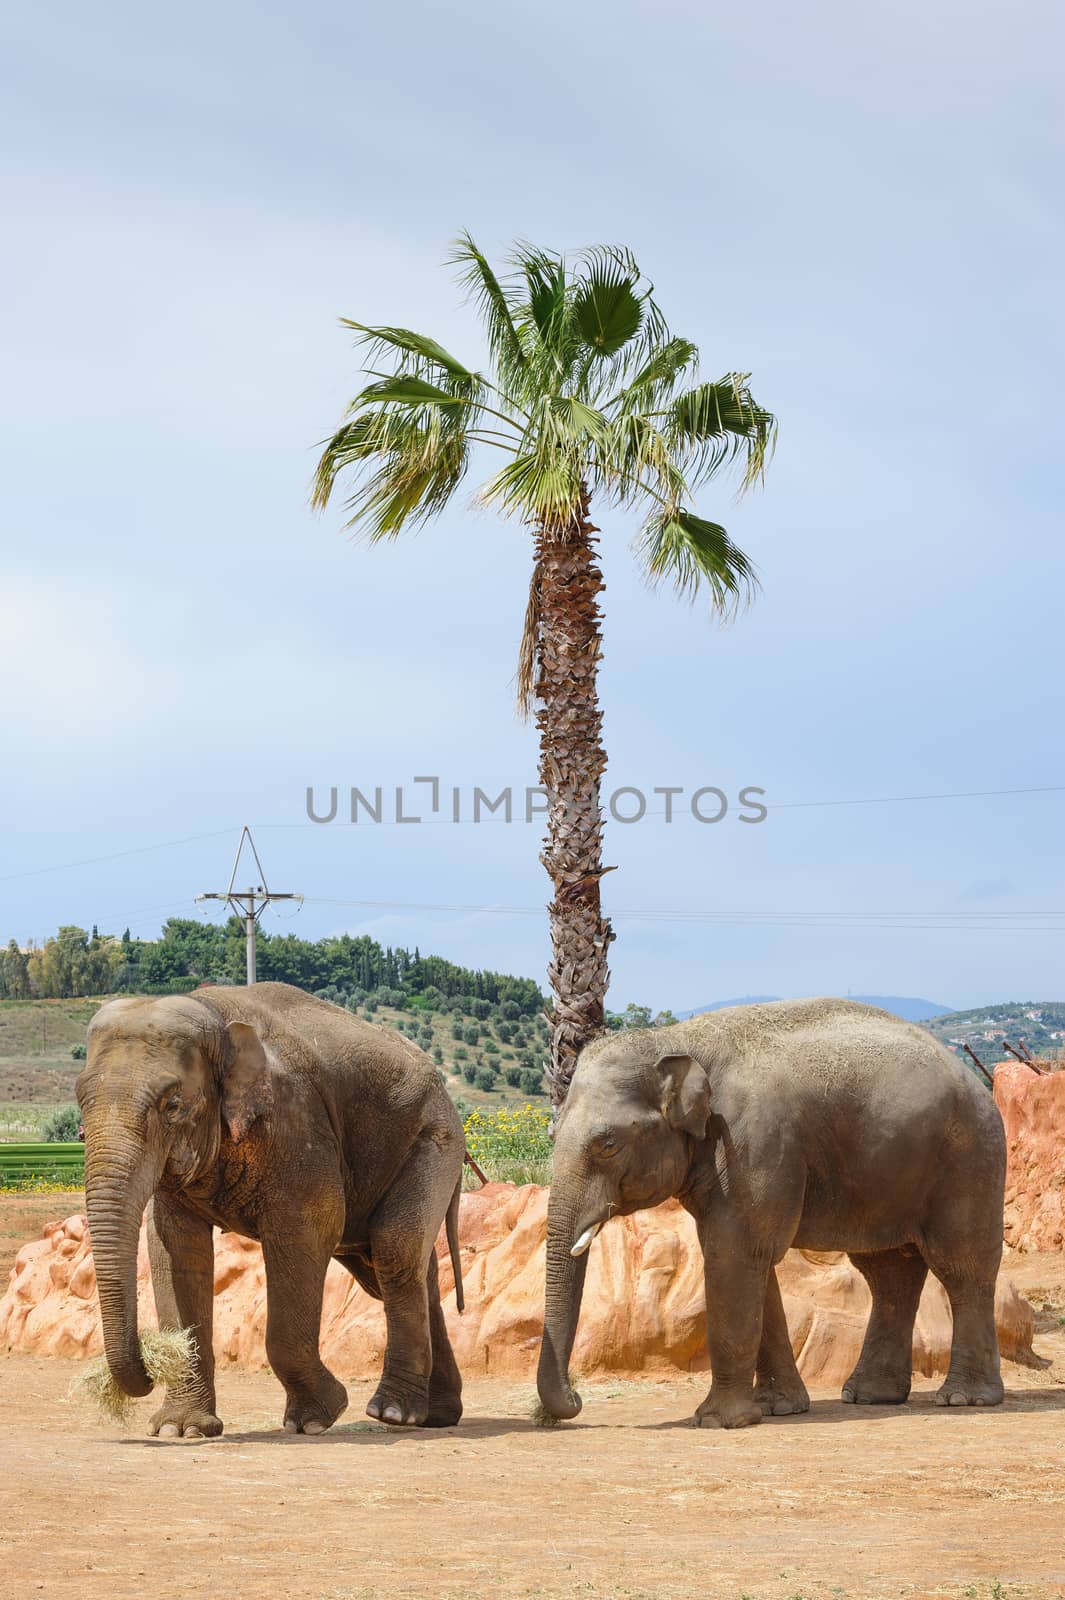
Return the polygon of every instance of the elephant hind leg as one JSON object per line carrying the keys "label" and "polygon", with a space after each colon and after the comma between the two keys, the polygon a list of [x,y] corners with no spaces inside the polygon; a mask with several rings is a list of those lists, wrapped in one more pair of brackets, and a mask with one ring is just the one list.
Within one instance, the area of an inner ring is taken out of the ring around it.
{"label": "elephant hind leg", "polygon": [[461,1397],[462,1381],[449,1338],[440,1299],[437,1261],[435,1251],[430,1256],[427,1280],[432,1364],[429,1388],[429,1407],[425,1425],[431,1427],[444,1427],[456,1425],[462,1416],[463,1409]]}
{"label": "elephant hind leg", "polygon": [[366,1409],[369,1416],[395,1426],[418,1426],[430,1421],[432,1376],[438,1366],[442,1384],[440,1399],[453,1388],[453,1373],[446,1363],[451,1356],[439,1304],[434,1245],[454,1191],[462,1154],[456,1151],[454,1166],[446,1165],[437,1146],[427,1139],[417,1147],[398,1179],[370,1219],[370,1257],[384,1305],[387,1329],[384,1368],[380,1382]]}
{"label": "elephant hind leg", "polygon": [[941,1277],[950,1301],[953,1319],[953,1333],[949,1372],[936,1397],[937,1405],[997,1405],[1003,1401],[1005,1392],[1001,1377],[994,1309],[995,1282],[973,1282],[953,1273]]}
{"label": "elephant hind leg", "polygon": [[941,1282],[949,1298],[954,1321],[949,1372],[936,1397],[938,1404],[963,1405],[997,1405],[1004,1399],[994,1310],[995,1288],[1002,1252],[1001,1227],[1001,1172],[987,1179],[986,1194],[973,1189],[950,1207],[941,1207],[933,1225],[928,1228],[922,1247],[930,1270]]}
{"label": "elephant hind leg", "polygon": [[761,1339],[757,1362],[754,1398],[765,1416],[777,1416],[803,1413],[809,1410],[809,1394],[797,1369],[775,1269],[771,1269],[767,1279]]}
{"label": "elephant hind leg", "polygon": [[866,1280],[872,1295],[871,1313],[858,1363],[842,1387],[842,1400],[860,1404],[903,1404],[911,1390],[913,1327],[928,1268],[917,1251],[906,1248],[873,1253],[850,1253],[850,1260]]}
{"label": "elephant hind leg", "polygon": [[[432,1363],[429,1383],[428,1409],[424,1426],[445,1427],[457,1424],[463,1412],[461,1397],[462,1381],[452,1350],[440,1301],[437,1259],[434,1251],[430,1256],[427,1277],[430,1340]],[[383,1296],[374,1268],[368,1258],[360,1254],[346,1254],[336,1258],[356,1279],[365,1292],[377,1300],[382,1300]]]}

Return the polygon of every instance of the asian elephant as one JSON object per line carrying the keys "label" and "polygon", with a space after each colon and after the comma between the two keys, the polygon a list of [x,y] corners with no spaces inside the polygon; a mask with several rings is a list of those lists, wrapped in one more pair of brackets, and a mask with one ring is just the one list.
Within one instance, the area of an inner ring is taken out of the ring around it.
{"label": "asian elephant", "polygon": [[267,1280],[266,1356],[287,1393],[283,1427],[292,1432],[322,1433],[345,1411],[347,1392],[319,1359],[319,1334],[325,1273],[333,1256],[385,1307],[387,1338],[382,1379],[367,1408],[369,1416],[397,1425],[451,1426],[462,1416],[461,1383],[441,1309],[434,1244],[445,1220],[461,1310],[457,1218],[464,1150],[463,1126],[436,1070],[419,1049],[394,1034],[283,983],[262,983],[246,988],[208,988],[180,997],[116,999],[102,1007],[89,1028],[87,1062],[76,1084],[85,1128],[87,1205],[108,1366],[123,1392],[138,1397],[153,1388],[138,1350],[135,1261],[142,1213],[151,1200],[148,1235],[152,1281],[161,1328],[192,1327],[199,1365],[190,1391],[168,1395],[149,1423],[152,1435],[218,1436],[212,1343],[213,1225],[262,1241]]}
{"label": "asian elephant", "polygon": [[537,1377],[542,1405],[555,1418],[572,1418],[582,1406],[567,1377],[591,1240],[606,1221],[677,1197],[695,1220],[704,1257],[712,1386],[693,1420],[736,1428],[808,1408],[808,1395],[796,1367],[774,1268],[789,1247],[848,1253],[872,1291],[871,1315],[859,1361],[843,1387],[844,1401],[881,1404],[905,1402],[911,1387],[912,1329],[928,1268],[946,1288],[954,1317],[949,1373],[936,1398],[945,1405],[995,1405],[1002,1400],[993,1300],[1002,1244],[1005,1141],[999,1112],[986,1088],[926,1031],[875,1008],[846,1000],[816,999],[730,1007],[659,1029],[605,1034],[582,1050],[558,1125],[548,1217],[545,1328]]}

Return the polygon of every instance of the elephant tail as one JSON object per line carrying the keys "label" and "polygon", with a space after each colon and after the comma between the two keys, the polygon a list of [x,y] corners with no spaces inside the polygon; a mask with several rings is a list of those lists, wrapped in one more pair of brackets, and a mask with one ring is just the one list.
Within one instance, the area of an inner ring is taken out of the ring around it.
{"label": "elephant tail", "polygon": [[446,1235],[454,1277],[457,1310],[461,1313],[464,1309],[464,1293],[462,1279],[458,1229],[459,1211],[462,1187],[462,1178],[461,1174],[448,1207],[445,1220]]}

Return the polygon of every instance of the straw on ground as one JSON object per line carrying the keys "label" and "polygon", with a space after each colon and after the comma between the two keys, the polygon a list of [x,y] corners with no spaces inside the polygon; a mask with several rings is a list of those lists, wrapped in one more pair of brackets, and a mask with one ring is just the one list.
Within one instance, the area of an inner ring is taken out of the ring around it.
{"label": "straw on ground", "polygon": [[[141,1358],[153,1385],[164,1385],[173,1399],[190,1387],[196,1371],[195,1346],[191,1328],[172,1330],[144,1330],[139,1339]],[[101,1357],[91,1363],[71,1387],[71,1395],[90,1399],[108,1419],[120,1423],[126,1423],[132,1414],[133,1400],[122,1391],[110,1372],[105,1358]]]}

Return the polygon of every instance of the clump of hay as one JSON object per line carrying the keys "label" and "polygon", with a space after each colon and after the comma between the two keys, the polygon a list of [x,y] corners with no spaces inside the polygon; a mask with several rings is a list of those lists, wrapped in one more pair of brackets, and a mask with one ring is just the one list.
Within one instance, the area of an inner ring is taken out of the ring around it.
{"label": "clump of hay", "polygon": [[[565,1419],[557,1417],[547,1410],[542,1401],[537,1397],[533,1402],[528,1413],[535,1426],[542,1428],[553,1428],[561,1426]],[[567,1379],[570,1389],[575,1391],[585,1376],[579,1368],[570,1370],[567,1375]]]}
{"label": "clump of hay", "polygon": [[[196,1373],[196,1354],[192,1329],[183,1328],[174,1330],[146,1330],[140,1335],[139,1344],[142,1362],[154,1385],[165,1385],[172,1398],[179,1398],[191,1385]],[[133,1400],[121,1390],[111,1373],[104,1357],[93,1361],[72,1386],[71,1394],[91,1400],[106,1418],[118,1423],[127,1423],[132,1413]]]}
{"label": "clump of hay", "polygon": [[530,1408],[530,1416],[535,1426],[543,1428],[552,1428],[560,1426],[562,1420],[546,1410],[541,1400],[537,1399]]}

